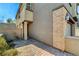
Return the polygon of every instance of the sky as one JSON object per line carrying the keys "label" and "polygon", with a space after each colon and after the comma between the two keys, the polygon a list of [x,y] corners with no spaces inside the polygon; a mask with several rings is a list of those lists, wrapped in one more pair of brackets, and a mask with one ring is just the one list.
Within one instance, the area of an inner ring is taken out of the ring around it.
{"label": "sky", "polygon": [[15,20],[16,13],[18,9],[19,4],[17,3],[0,3],[0,24],[2,22],[6,22],[7,19],[10,18],[14,20]]}
{"label": "sky", "polygon": [[[13,18],[11,19],[15,20],[16,13],[18,9],[19,4],[17,3],[0,3],[0,23],[3,22],[7,22],[5,21],[9,18]],[[79,12],[79,5],[77,9],[78,9],[77,12],[78,10],[78,14]],[[78,17],[79,17],[79,16],[78,15]]]}

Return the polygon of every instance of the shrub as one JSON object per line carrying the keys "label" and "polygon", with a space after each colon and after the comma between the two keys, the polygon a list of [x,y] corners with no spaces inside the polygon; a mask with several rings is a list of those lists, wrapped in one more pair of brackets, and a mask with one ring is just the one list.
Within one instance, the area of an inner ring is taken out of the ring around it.
{"label": "shrub", "polygon": [[9,49],[9,46],[4,37],[0,37],[0,50],[4,50]]}
{"label": "shrub", "polygon": [[2,56],[13,56],[17,55],[17,50],[15,49],[11,49],[4,51],[2,54]]}
{"label": "shrub", "polygon": [[0,51],[0,57],[2,55],[2,51]]}
{"label": "shrub", "polygon": [[12,48],[3,36],[0,36],[0,56],[13,56],[17,55],[17,50]]}

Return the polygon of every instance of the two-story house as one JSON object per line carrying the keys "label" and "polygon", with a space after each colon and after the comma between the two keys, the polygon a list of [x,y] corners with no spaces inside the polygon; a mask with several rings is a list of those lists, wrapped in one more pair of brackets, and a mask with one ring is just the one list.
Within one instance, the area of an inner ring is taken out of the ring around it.
{"label": "two-story house", "polygon": [[16,16],[16,26],[20,29],[22,30],[20,32],[22,33],[21,37],[25,39],[26,41],[28,37],[31,37],[36,39],[49,45],[56,48],[60,49],[60,50],[69,52],[74,54],[79,55],[79,50],[78,46],[79,44],[79,40],[78,40],[79,38],[75,36],[75,28],[77,25],[77,20],[78,22],[77,15],[77,4],[73,3],[64,3],[66,4],[60,3],[21,3],[20,5],[19,3],[19,8],[17,13]]}

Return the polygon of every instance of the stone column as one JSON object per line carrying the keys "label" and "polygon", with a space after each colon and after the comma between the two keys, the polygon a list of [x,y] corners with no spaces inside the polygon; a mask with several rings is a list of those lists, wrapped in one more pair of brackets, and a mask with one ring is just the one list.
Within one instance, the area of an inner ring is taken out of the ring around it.
{"label": "stone column", "polygon": [[24,22],[24,40],[27,40],[27,22]]}

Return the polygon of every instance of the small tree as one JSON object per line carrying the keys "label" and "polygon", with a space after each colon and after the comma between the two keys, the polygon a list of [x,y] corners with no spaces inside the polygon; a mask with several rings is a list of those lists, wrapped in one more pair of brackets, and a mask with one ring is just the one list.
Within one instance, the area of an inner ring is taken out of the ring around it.
{"label": "small tree", "polygon": [[7,21],[7,23],[13,23],[12,19],[10,18],[8,18]]}

